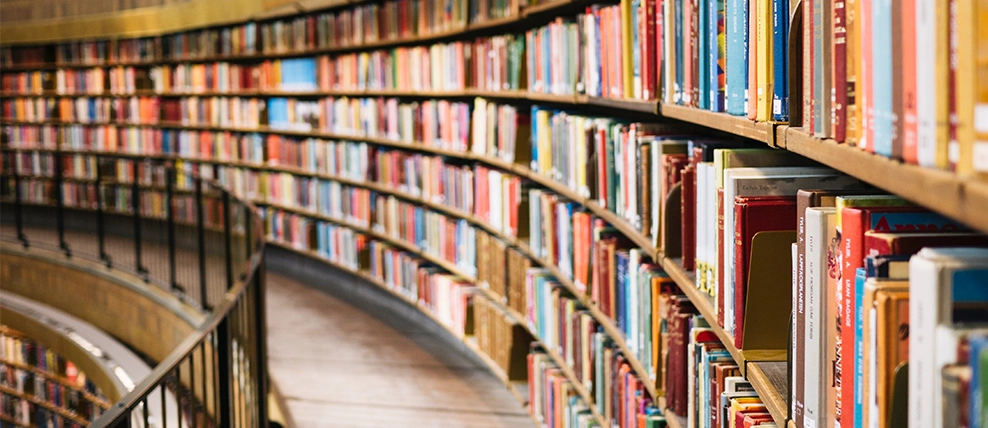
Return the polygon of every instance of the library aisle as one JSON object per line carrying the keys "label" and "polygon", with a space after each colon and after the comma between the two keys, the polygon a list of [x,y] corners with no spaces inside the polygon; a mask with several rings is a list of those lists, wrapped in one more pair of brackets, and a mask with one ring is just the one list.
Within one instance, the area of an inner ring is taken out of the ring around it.
{"label": "library aisle", "polygon": [[288,278],[269,272],[267,278],[268,337],[269,367],[273,381],[286,400],[290,416],[299,427],[525,427],[534,425],[525,410],[497,378],[481,365],[477,359],[454,347],[426,326],[413,322],[397,311],[366,311],[358,301],[346,301]]}

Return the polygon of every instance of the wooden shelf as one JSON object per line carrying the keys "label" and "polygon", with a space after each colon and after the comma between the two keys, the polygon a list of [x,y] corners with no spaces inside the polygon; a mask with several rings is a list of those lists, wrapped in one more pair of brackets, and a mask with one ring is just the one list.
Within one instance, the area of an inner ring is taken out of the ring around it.
{"label": "wooden shelf", "polygon": [[788,419],[788,407],[787,400],[789,393],[786,362],[751,362],[748,366],[746,377],[751,383],[771,414],[774,420],[779,427],[785,426]]}
{"label": "wooden shelf", "polygon": [[858,178],[880,188],[910,200],[918,204],[960,221],[984,233],[988,233],[988,181],[963,177],[949,171],[926,168],[883,157],[831,140],[825,140],[810,136],[799,128],[787,128],[786,133],[786,149]]}
{"label": "wooden shelf", "polygon": [[661,116],[691,123],[762,142],[775,146],[775,122],[755,122],[743,117],[730,115],[726,113],[717,113],[696,108],[662,103],[660,107]]}
{"label": "wooden shelf", "polygon": [[703,293],[695,287],[695,275],[682,269],[682,259],[662,258],[662,267],[677,284],[681,290],[695,306],[700,314],[706,319],[715,333],[732,356],[744,375],[746,375],[746,361],[741,352],[734,345],[734,339],[717,322],[717,317],[714,303],[709,295]]}
{"label": "wooden shelf", "polygon": [[[342,97],[435,98],[484,98],[554,104],[576,107],[597,107],[617,111],[653,115],[657,114],[658,102],[633,99],[594,97],[579,94],[569,95],[546,94],[521,90],[488,90],[472,88],[448,91],[440,90],[356,89],[295,91],[268,90],[207,91],[180,91],[158,92],[151,90],[140,90],[129,93],[73,94],[62,94],[46,91],[39,94],[31,94],[4,92],[3,96],[9,98],[118,98],[141,97],[180,98],[195,97],[288,97],[303,98]],[[6,118],[4,122],[28,124],[48,123],[53,124],[103,124],[90,122],[47,120],[30,122]],[[114,124],[112,121],[104,124]]]}

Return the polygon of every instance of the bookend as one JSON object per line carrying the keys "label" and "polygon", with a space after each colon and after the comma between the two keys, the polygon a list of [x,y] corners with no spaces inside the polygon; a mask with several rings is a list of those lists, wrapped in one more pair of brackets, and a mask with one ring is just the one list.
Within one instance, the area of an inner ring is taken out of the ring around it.
{"label": "bookend", "polygon": [[908,411],[909,379],[908,361],[900,364],[894,371],[892,379],[892,396],[889,405],[889,412],[888,425],[880,428],[887,428],[904,427],[908,425]]}
{"label": "bookend", "polygon": [[796,231],[765,231],[755,234],[752,240],[747,291],[745,305],[744,332],[740,352],[746,363],[750,361],[786,361],[789,349],[789,322],[791,310],[787,309],[791,304],[792,293],[791,262],[791,246],[796,240]]}
{"label": "bookend", "polygon": [[682,214],[681,208],[682,202],[682,183],[679,183],[672,187],[664,202],[661,222],[659,230],[662,234],[661,249],[665,257],[676,258],[682,257],[682,228],[680,227]]}

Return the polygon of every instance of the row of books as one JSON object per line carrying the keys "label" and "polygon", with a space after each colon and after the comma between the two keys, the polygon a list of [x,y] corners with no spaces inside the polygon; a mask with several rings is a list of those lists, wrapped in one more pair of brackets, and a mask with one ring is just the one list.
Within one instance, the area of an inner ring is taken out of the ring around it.
{"label": "row of books", "polygon": [[[156,124],[159,118],[169,116],[160,110],[161,98],[144,96],[136,97],[104,98],[93,97],[67,98],[23,98],[5,99],[2,103],[3,118],[7,120],[24,121],[41,121],[58,120],[70,122],[97,123],[114,122],[124,124]],[[236,99],[215,98],[210,102],[221,104],[226,108],[239,107],[239,103],[234,104]],[[245,115],[242,109],[233,112],[234,118],[238,112],[244,117],[258,117],[256,113],[252,115]]]}
{"label": "row of books", "polygon": [[977,76],[984,72],[984,54],[981,49],[987,39],[978,30],[982,7],[975,2],[963,1],[953,4],[924,0],[893,4],[853,0],[842,8],[833,8],[830,1],[815,0],[804,4],[803,25],[803,63],[790,65],[803,71],[802,125],[805,130],[819,137],[832,138],[884,156],[932,168],[953,169],[963,173],[985,172],[986,166],[974,155],[984,135],[976,113],[987,100],[980,89],[982,82]]}
{"label": "row of books", "polygon": [[111,94],[118,95],[125,95],[134,94],[137,90],[151,89],[153,83],[150,79],[148,71],[138,69],[132,66],[114,66],[112,67],[97,67],[74,69],[59,69],[55,71],[34,71],[12,72],[5,73],[0,80],[0,89],[8,93],[41,95],[46,92],[52,92],[60,94],[97,95]]}
{"label": "row of books", "polygon": [[532,340],[531,334],[504,311],[503,307],[478,293],[472,298],[473,335],[481,352],[487,355],[502,369],[509,380],[522,380],[527,378],[526,356]]}
{"label": "row of books", "polygon": [[41,344],[5,326],[0,332],[0,354],[3,362],[19,366],[27,366],[36,368],[49,377],[61,379],[68,385],[96,396],[101,396],[100,390],[87,378],[84,372],[80,371],[72,362],[67,360]]}
{"label": "row of books", "polygon": [[35,404],[28,399],[6,394],[0,394],[0,415],[23,426],[46,426],[68,428],[81,428],[86,426],[73,420],[65,418],[60,414],[42,406]]}
{"label": "row of books", "polygon": [[[141,97],[118,101],[101,101],[97,99],[39,101],[5,100],[3,117],[16,120],[42,120],[46,117],[85,122],[103,118],[112,120],[140,118],[138,123],[149,124],[164,121],[176,126],[206,126],[252,128],[267,126],[273,129],[309,132],[328,132],[344,136],[386,138],[411,144],[421,142],[427,146],[493,156],[508,162],[523,161],[529,158],[530,116],[509,105],[492,103],[478,97],[472,114],[468,104],[443,101],[426,101],[419,103],[400,103],[394,98],[326,98],[319,101],[303,101],[287,98],[191,97],[175,99]],[[199,153],[216,153],[219,160],[245,159],[243,144],[230,144],[246,139],[258,140],[261,136],[232,134],[224,131],[187,132],[168,128],[164,129],[116,124],[97,125],[65,124],[65,126],[43,125],[20,125],[3,127],[7,142],[16,147],[51,147],[52,141],[62,141],[62,147],[79,149],[153,154],[174,153],[187,156]],[[285,138],[268,135],[268,139]]]}
{"label": "row of books", "polygon": [[42,375],[37,374],[32,371],[19,368],[0,363],[0,385],[27,396],[31,397],[67,411],[87,420],[92,420],[99,416],[105,408],[101,407],[102,403],[93,401],[76,389]]}
{"label": "row of books", "polygon": [[526,87],[524,62],[525,38],[509,34],[471,40],[410,47],[399,47],[391,49],[319,57],[315,77],[319,90],[386,90],[409,91],[460,91],[466,89],[475,89],[491,91],[518,90]]}
{"label": "row of books", "polygon": [[[940,248],[956,246],[988,247],[988,237],[968,231],[965,226],[891,196],[874,195],[874,191],[800,191],[796,199],[803,245],[793,247],[794,256],[806,260],[804,268],[794,269],[794,292],[806,296],[804,311],[794,311],[794,335],[793,412],[808,423],[827,426],[873,420],[883,425],[892,422],[895,389],[908,387],[897,372],[905,361],[909,361],[909,391],[933,390],[940,394],[943,367],[953,364],[967,365],[967,361],[957,359],[966,352],[955,347],[967,337],[968,331],[986,320],[976,308],[984,303],[972,294],[985,287],[984,275],[988,252],[977,249]],[[909,403],[898,403],[903,418],[907,405],[910,426],[978,426],[959,422],[972,414],[957,396],[943,396],[942,404],[928,405],[922,394],[910,394]],[[954,275],[940,275],[939,270],[960,272]],[[839,263],[839,273],[833,274],[834,259]],[[827,380],[836,379],[836,387]]]}
{"label": "row of books", "polygon": [[[104,211],[133,216],[134,212],[134,198],[132,184],[99,185],[91,182],[62,182],[59,186],[54,180],[47,178],[21,178],[15,183],[14,177],[6,176],[0,183],[0,197],[12,202],[16,196],[20,197],[21,203],[41,205],[54,205],[61,199],[63,207],[91,210],[103,209]],[[138,196],[138,208],[141,217],[147,219],[166,220],[168,216],[169,199],[165,191],[142,188]],[[171,199],[172,218],[177,222],[187,224],[196,224],[198,206],[194,194],[176,192]],[[223,227],[224,209],[221,199],[214,197],[205,197],[202,202],[204,217],[203,222],[206,227]],[[234,231],[241,231],[241,226],[233,225]],[[14,195],[17,190],[20,195]]]}

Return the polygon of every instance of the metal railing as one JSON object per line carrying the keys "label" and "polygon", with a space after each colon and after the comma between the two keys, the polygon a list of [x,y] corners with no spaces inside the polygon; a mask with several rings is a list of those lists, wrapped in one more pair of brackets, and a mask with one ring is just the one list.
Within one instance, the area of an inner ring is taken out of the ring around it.
{"label": "metal railing", "polygon": [[151,374],[91,424],[95,427],[212,427],[216,426],[267,427],[267,388],[263,244],[263,227],[252,204],[236,198],[212,180],[200,178],[195,165],[139,156],[72,152],[48,148],[2,148],[2,180],[0,184],[0,209],[3,221],[0,238],[30,248],[47,248],[69,257],[98,262],[110,269],[137,275],[150,285],[165,289],[204,313],[206,320],[160,363]]}

